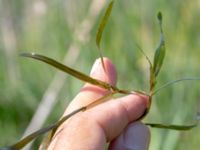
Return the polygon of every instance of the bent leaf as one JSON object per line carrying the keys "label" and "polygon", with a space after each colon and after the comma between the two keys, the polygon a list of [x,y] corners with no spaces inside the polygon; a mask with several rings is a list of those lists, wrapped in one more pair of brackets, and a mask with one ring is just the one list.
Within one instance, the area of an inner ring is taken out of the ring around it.
{"label": "bent leaf", "polygon": [[157,17],[159,22],[160,30],[160,42],[158,47],[155,52],[154,57],[153,67],[153,71],[155,75],[156,76],[157,76],[162,66],[165,55],[165,44],[163,32],[162,27],[162,16],[161,12],[159,12]]}
{"label": "bent leaf", "polygon": [[21,56],[37,59],[35,60],[39,60],[48,64],[56,68],[73,76],[85,82],[87,82],[97,86],[101,87],[105,89],[111,90],[112,89],[117,89],[111,85],[107,83],[93,78],[85,74],[78,71],[67,66],[62,64],[51,58],[41,55],[33,53],[22,53]]}
{"label": "bent leaf", "polygon": [[112,10],[113,4],[115,2],[111,1],[106,9],[106,11],[103,17],[103,19],[102,19],[98,28],[98,31],[96,37],[96,43],[98,48],[100,48],[100,44],[102,35],[104,30],[107,23]]}
{"label": "bent leaf", "polygon": [[115,2],[111,1],[106,9],[106,11],[102,19],[98,28],[98,30],[96,36],[96,42],[99,52],[102,64],[104,70],[105,72],[105,67],[103,59],[102,50],[101,52],[100,44],[103,32],[107,23],[112,10],[113,4]]}

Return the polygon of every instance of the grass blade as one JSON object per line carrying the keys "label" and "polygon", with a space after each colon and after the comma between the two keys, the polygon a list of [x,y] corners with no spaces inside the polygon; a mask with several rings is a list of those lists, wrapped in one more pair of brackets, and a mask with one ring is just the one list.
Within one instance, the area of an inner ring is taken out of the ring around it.
{"label": "grass blade", "polygon": [[60,125],[66,120],[72,116],[79,112],[87,110],[86,109],[86,107],[82,107],[78,109],[65,116],[65,117],[54,124],[50,125],[49,126],[36,131],[29,135],[24,138],[15,144],[9,147],[4,148],[4,149],[11,150],[19,150],[23,148],[23,147],[29,143],[34,139],[50,131],[55,129]]}
{"label": "grass blade", "polygon": [[200,78],[183,78],[175,80],[174,80],[166,83],[154,91],[152,95],[155,95],[156,94],[161,90],[169,86],[179,83],[183,81],[195,81],[200,80]]}
{"label": "grass blade", "polygon": [[113,4],[115,2],[111,1],[106,9],[106,11],[103,17],[103,19],[102,19],[98,28],[98,31],[96,37],[96,43],[98,48],[100,48],[100,44],[102,35],[104,30],[107,23],[112,10]]}
{"label": "grass blade", "polygon": [[152,64],[150,59],[146,54],[142,48],[136,43],[135,44],[136,46],[142,54],[146,59],[149,64],[149,65],[151,69],[153,65]]}
{"label": "grass blade", "polygon": [[104,70],[105,70],[105,65],[104,65],[102,52],[100,46],[102,35],[104,30],[107,23],[112,10],[113,5],[114,1],[111,1],[106,9],[106,11],[102,19],[98,28],[98,30],[96,36],[96,42],[99,52],[101,60]]}
{"label": "grass blade", "polygon": [[160,11],[157,16],[159,22],[160,30],[160,42],[158,47],[155,52],[154,56],[153,69],[155,76],[157,76],[162,66],[165,55],[165,44],[163,32],[162,27],[162,15]]}
{"label": "grass blade", "polygon": [[87,82],[97,86],[101,87],[105,89],[111,90],[112,89],[117,89],[111,85],[107,83],[93,78],[85,74],[78,71],[67,66],[62,64],[51,58],[41,55],[33,53],[22,53],[21,56],[37,59],[35,60],[39,60],[48,64],[56,68],[73,76],[85,82]]}
{"label": "grass blade", "polygon": [[52,136],[51,134],[50,140],[53,136],[53,135],[58,127],[64,122],[72,116],[78,113],[79,112],[84,111],[93,107],[108,100],[110,100],[108,99],[116,93],[114,92],[110,92],[112,93],[109,93],[98,99],[91,103],[86,106],[80,107],[82,108],[77,109],[69,114],[65,116],[60,120],[58,121],[54,124],[47,126],[49,127],[43,128],[27,136],[15,144],[9,147],[4,148],[5,149],[7,148],[7,150],[19,150],[36,138],[50,131],[52,131]]}
{"label": "grass blade", "polygon": [[86,109],[89,109],[94,107],[98,105],[99,104],[103,103],[107,101],[115,94],[117,93],[113,92],[110,92],[112,93],[109,93],[98,99],[91,103],[86,106]]}
{"label": "grass blade", "polygon": [[22,53],[21,56],[31,58],[38,60],[39,60],[48,64],[60,70],[73,76],[78,79],[100,87],[108,90],[113,91],[116,93],[126,94],[135,93],[135,94],[140,93],[146,95],[148,95],[147,94],[141,91],[136,90],[134,91],[123,90],[119,89],[116,87],[112,85],[97,79],[95,79],[83,73],[69,67],[60,63],[53,59],[45,56],[33,53]]}
{"label": "grass blade", "polygon": [[144,123],[147,125],[154,128],[170,129],[173,130],[189,130],[197,126],[197,123],[195,123],[191,125],[168,125],[153,123]]}

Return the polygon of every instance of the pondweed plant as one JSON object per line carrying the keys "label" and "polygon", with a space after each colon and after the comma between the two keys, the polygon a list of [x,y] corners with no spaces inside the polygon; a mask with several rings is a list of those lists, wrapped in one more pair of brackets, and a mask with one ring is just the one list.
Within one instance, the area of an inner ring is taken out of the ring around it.
{"label": "pondweed plant", "polygon": [[[72,116],[79,112],[88,110],[93,107],[110,99],[113,95],[118,94],[143,94],[149,96],[149,104],[144,113],[138,120],[143,119],[148,113],[150,109],[152,100],[154,95],[158,93],[161,89],[182,81],[189,80],[200,80],[200,78],[184,78],[168,82],[162,86],[156,89],[157,81],[157,77],[162,67],[163,62],[165,57],[165,43],[163,31],[162,26],[162,15],[159,11],[157,18],[159,23],[160,33],[160,41],[158,46],[155,52],[153,62],[150,59],[144,52],[141,48],[138,47],[142,53],[146,58],[149,65],[149,91],[132,90],[132,91],[121,89],[115,86],[111,85],[107,83],[93,78],[85,74],[67,66],[62,64],[51,58],[41,55],[33,53],[22,53],[21,56],[26,57],[32,58],[46,63],[66,73],[67,73],[80,80],[97,86],[105,89],[109,91],[106,95],[98,99],[86,106],[84,106],[72,112],[65,116],[60,120],[53,124],[39,130],[25,137],[15,144],[8,147],[3,148],[0,150],[18,150],[22,148],[27,144],[36,138],[48,132],[49,132],[48,136],[43,144],[45,144],[44,149],[47,147],[57,128],[65,121]],[[108,6],[102,19],[100,23],[96,37],[96,43],[99,50],[101,61],[103,68],[106,73],[105,65],[104,64],[103,57],[100,45],[103,32],[107,23],[112,10],[113,5],[113,1],[111,1]],[[145,123],[152,127],[168,129],[179,130],[187,130],[191,129],[196,126],[200,115],[198,112],[197,119],[190,125],[168,125],[156,123]]]}

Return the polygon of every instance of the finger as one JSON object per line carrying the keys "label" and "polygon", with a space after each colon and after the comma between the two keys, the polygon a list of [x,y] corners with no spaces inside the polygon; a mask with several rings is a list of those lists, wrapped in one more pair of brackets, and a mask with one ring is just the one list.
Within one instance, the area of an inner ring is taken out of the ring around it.
{"label": "finger", "polygon": [[[63,115],[64,116],[77,109],[90,103],[94,101],[98,98],[104,96],[102,95],[106,94],[107,90],[101,88],[97,86],[96,86],[86,83],[79,93],[70,104],[66,110]],[[91,71],[90,76],[94,78],[111,84],[111,85],[115,85],[116,83],[117,77],[115,68],[111,61],[107,58],[103,58],[105,67],[105,70],[104,70],[100,59],[97,59],[94,64]],[[49,147],[49,149],[53,149],[57,142],[58,138],[59,132],[62,131],[64,124],[69,124],[68,123],[67,121],[60,126],[56,133],[56,135],[51,143]]]}
{"label": "finger", "polygon": [[[128,123],[137,119],[143,114],[147,106],[148,98],[144,96],[140,95],[134,95],[132,94],[127,96],[106,102],[93,108],[86,111],[87,112],[77,114],[76,116],[71,118],[68,122],[64,123],[61,129],[55,137],[51,145],[52,149],[54,147],[62,149],[64,147],[68,149],[92,149],[103,148],[106,142],[112,140],[121,133]],[[81,91],[75,98],[70,105],[70,107],[67,111],[73,110],[80,106],[84,106],[105,94],[107,91],[96,86],[90,85],[91,84],[86,84]],[[93,68],[98,71],[92,71],[91,73],[93,77],[110,83],[115,85],[116,79],[116,75],[114,67],[107,58],[105,62],[105,66],[107,71],[105,73],[101,65],[95,64]],[[100,68],[95,66],[95,65],[100,66]]]}
{"label": "finger", "polygon": [[139,122],[134,122],[128,125],[124,130],[120,136],[118,137],[110,143],[109,148],[109,150],[120,150],[124,149],[131,150],[148,150],[149,145],[150,141],[150,132],[148,127],[142,123],[138,121]]}
{"label": "finger", "polygon": [[134,95],[133,94],[120,98],[111,100],[105,103],[101,104],[82,113],[77,114],[76,116],[71,118],[66,124],[64,122],[62,130],[56,135],[57,141],[54,140],[55,143],[50,145],[52,148],[59,149],[74,149],[78,150],[82,149],[89,150],[94,150],[98,149],[101,150],[105,149],[106,142],[114,140],[125,128],[128,124],[133,121],[138,119],[144,112],[147,106],[148,98],[144,96],[140,95]]}
{"label": "finger", "polygon": [[101,127],[104,132],[104,136],[106,137],[107,141],[111,141],[118,136],[129,123],[134,121],[141,117],[146,109],[148,105],[148,97],[147,97],[143,95],[138,95],[130,94],[130,95],[115,99],[113,99],[107,102],[97,106],[85,112],[84,115],[85,115],[94,120],[97,124],[97,125]]}
{"label": "finger", "polygon": [[[79,93],[70,104],[68,107],[66,112],[65,113],[65,114],[70,112],[76,109],[86,105],[92,102],[106,94],[108,91],[108,90],[100,88],[100,87],[87,83],[86,83],[80,91]],[[112,85],[115,85],[117,80],[117,76],[115,67],[109,59],[104,57],[105,71],[103,68],[100,59],[97,59],[94,64],[91,71],[90,76],[94,78],[108,83]]]}

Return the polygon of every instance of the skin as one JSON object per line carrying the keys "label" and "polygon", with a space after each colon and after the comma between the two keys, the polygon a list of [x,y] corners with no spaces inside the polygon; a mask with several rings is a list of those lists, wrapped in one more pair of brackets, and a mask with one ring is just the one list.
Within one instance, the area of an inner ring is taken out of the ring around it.
{"label": "skin", "polygon": [[[81,112],[72,117],[61,125],[58,129],[48,149],[49,150],[104,150],[107,143],[109,143],[108,150],[147,150],[149,145],[150,137],[150,133],[148,127],[139,121],[136,120],[144,113],[145,109],[148,105],[148,97],[141,95],[135,95],[131,94],[118,98],[112,99],[104,103],[98,105],[84,112]],[[90,84],[85,84],[78,94],[66,109],[63,115],[65,115],[82,106],[84,106],[92,102],[106,94],[109,91]],[[107,58],[104,58],[104,62],[106,70],[106,72],[103,70],[100,59],[96,60],[96,61],[92,68],[90,75],[94,78],[107,82],[115,86],[117,81],[117,76],[115,68],[111,61]]]}

